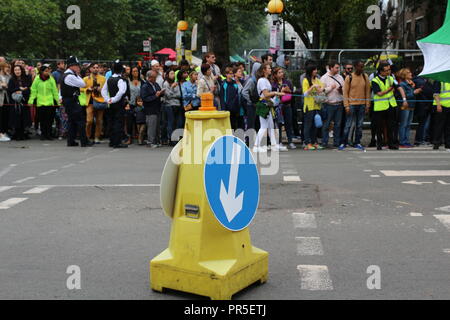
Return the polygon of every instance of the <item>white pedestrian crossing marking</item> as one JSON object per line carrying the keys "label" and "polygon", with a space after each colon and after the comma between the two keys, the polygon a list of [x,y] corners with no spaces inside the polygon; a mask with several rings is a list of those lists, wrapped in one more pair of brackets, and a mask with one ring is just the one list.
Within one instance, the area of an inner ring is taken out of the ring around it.
{"label": "white pedestrian crossing marking", "polygon": [[29,198],[11,198],[2,202],[0,202],[0,210],[5,210],[10,208],[28,199]]}
{"label": "white pedestrian crossing marking", "polygon": [[450,212],[450,205],[448,206],[441,207],[439,208],[435,208],[435,210],[447,212]]}
{"label": "white pedestrian crossing marking", "polygon": [[450,215],[434,215],[434,217],[438,219],[447,229],[448,230],[450,231]]}
{"label": "white pedestrian crossing marking", "polygon": [[304,256],[319,255],[323,255],[323,249],[320,237],[296,237],[297,247],[297,255]]}
{"label": "white pedestrian crossing marking", "polygon": [[0,193],[8,190],[14,188],[13,186],[0,186]]}
{"label": "white pedestrian crossing marking", "polygon": [[315,215],[312,213],[308,213],[302,212],[304,213],[293,213],[293,217],[294,227],[297,228],[317,228],[316,220],[315,219]]}
{"label": "white pedestrian crossing marking", "polygon": [[44,192],[50,189],[52,187],[37,187],[33,188],[24,192],[24,194],[39,194]]}
{"label": "white pedestrian crossing marking", "polygon": [[284,176],[283,179],[284,182],[300,182],[301,180],[299,176]]}
{"label": "white pedestrian crossing marking", "polygon": [[328,270],[328,266],[318,265],[298,265],[297,268],[300,274],[301,285],[301,289],[306,290],[316,291],[325,290],[333,290],[333,286]]}
{"label": "white pedestrian crossing marking", "polygon": [[421,217],[424,215],[422,213],[412,212],[411,211],[410,216],[415,217]]}
{"label": "white pedestrian crossing marking", "polygon": [[450,170],[380,170],[385,176],[392,177],[411,177],[409,176],[424,177],[445,176],[450,176]]}

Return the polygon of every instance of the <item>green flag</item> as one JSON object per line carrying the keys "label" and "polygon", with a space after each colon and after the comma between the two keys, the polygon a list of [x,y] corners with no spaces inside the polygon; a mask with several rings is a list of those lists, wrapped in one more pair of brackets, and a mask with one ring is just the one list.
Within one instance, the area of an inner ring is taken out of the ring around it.
{"label": "green flag", "polygon": [[423,76],[443,82],[450,82],[450,2],[447,5],[446,17],[443,26],[435,32],[427,37],[418,41],[417,44],[423,53],[425,62],[424,69],[420,76]]}

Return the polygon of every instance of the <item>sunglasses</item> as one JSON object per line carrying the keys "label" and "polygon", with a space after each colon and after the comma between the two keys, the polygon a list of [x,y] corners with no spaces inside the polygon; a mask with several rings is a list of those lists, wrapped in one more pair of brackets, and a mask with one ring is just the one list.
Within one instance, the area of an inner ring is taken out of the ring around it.
{"label": "sunglasses", "polygon": [[346,70],[350,70],[349,71],[353,70],[353,68],[346,68]]}

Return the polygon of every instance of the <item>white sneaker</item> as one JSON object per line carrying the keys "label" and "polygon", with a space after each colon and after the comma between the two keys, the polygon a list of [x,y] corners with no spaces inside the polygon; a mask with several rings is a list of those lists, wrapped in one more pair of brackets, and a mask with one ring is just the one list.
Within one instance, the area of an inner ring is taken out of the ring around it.
{"label": "white sneaker", "polygon": [[446,151],[449,152],[450,152],[450,148],[447,148]]}
{"label": "white sneaker", "polygon": [[101,140],[97,138],[95,138],[95,144],[100,144],[101,142]]}
{"label": "white sneaker", "polygon": [[288,150],[285,146],[281,145],[276,145],[272,147],[271,150],[275,152],[279,152],[282,151],[280,152],[288,151]]}
{"label": "white sneaker", "polygon": [[5,134],[0,134],[0,142],[8,142],[12,140]]}
{"label": "white sneaker", "polygon": [[262,147],[254,146],[253,148],[253,152],[256,153],[266,153],[267,151],[267,147],[263,146]]}
{"label": "white sneaker", "polygon": [[288,146],[288,149],[296,149],[297,148],[295,144],[294,143],[290,143]]}

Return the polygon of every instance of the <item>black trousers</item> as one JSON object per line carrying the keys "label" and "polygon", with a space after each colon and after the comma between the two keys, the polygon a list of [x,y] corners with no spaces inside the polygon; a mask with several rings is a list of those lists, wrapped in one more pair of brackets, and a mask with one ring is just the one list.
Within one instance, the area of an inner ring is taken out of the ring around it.
{"label": "black trousers", "polygon": [[46,138],[50,138],[52,134],[52,125],[55,117],[56,111],[54,106],[41,106],[37,108],[38,117],[40,125],[41,131],[41,136]]}
{"label": "black trousers", "polygon": [[85,108],[80,105],[77,98],[63,98],[63,103],[65,107],[66,112],[68,116],[68,133],[67,144],[69,145],[74,144],[77,137],[77,133],[79,134],[80,138],[81,145],[86,145],[88,141],[86,134],[86,112]]}
{"label": "black trousers", "polygon": [[441,145],[442,137],[444,135],[445,148],[450,148],[450,107],[442,107],[442,112],[438,113],[436,110],[436,106],[433,106],[433,145]]}
{"label": "black trousers", "polygon": [[125,110],[123,105],[119,104],[110,104],[110,115],[109,119],[110,125],[110,146],[114,147],[119,145],[122,143],[122,139],[124,135],[124,126]]}
{"label": "black trousers", "polygon": [[388,139],[388,147],[398,146],[399,143],[398,138],[398,107],[389,107],[389,109],[382,111],[374,111],[373,116],[376,128],[377,140],[377,146],[382,146],[383,142],[383,131],[384,123],[388,124],[387,125]]}

